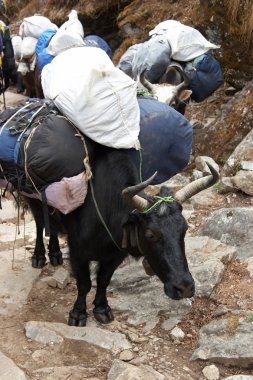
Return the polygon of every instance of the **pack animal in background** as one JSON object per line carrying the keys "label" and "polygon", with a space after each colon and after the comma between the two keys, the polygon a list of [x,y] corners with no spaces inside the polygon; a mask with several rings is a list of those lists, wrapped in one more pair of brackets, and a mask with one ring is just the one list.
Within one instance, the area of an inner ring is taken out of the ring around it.
{"label": "pack animal in background", "polygon": [[149,34],[150,39],[140,44],[132,46],[124,53],[119,62],[118,67],[127,74],[137,80],[144,71],[145,77],[153,84],[161,82],[165,78],[165,74],[171,64],[178,64],[189,78],[189,88],[192,92],[191,98],[197,102],[202,101],[213,93],[223,82],[223,76],[221,67],[219,63],[212,54],[211,51],[220,47],[208,41],[198,30],[174,20],[167,20],[158,24]]}
{"label": "pack animal in background", "polygon": [[[16,40],[16,53],[15,58],[18,63],[18,67],[17,70],[23,75],[21,76],[26,76],[29,72],[33,72],[33,74],[26,78],[26,82],[32,81],[35,82],[34,73],[37,63],[36,58],[36,46],[41,33],[48,29],[54,30],[56,32],[59,28],[54,24],[47,18],[39,15],[35,15],[30,17],[24,18],[19,30],[19,35],[21,38],[21,44],[22,45],[18,46],[19,42],[20,41]],[[36,94],[36,90],[34,89],[35,96],[39,96],[39,93]]]}

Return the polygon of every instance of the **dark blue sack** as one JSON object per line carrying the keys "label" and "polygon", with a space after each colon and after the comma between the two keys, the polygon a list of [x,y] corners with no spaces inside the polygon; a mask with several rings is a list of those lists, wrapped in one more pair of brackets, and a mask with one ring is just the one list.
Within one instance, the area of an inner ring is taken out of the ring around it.
{"label": "dark blue sack", "polygon": [[55,34],[57,30],[51,29],[47,29],[41,33],[36,45],[36,53],[37,61],[40,73],[45,65],[50,63],[54,58],[54,56],[48,53],[46,49],[51,39]]}
{"label": "dark blue sack", "polygon": [[192,92],[191,98],[197,102],[201,102],[213,93],[218,87],[224,83],[224,80],[220,64],[214,57],[210,51],[196,58],[192,61],[187,63],[184,68],[185,73],[186,73],[190,80],[188,87]]}
{"label": "dark blue sack", "polygon": [[84,41],[86,46],[93,46],[98,47],[105,51],[110,58],[111,60],[112,56],[112,52],[111,49],[106,41],[102,38],[96,35],[88,35],[84,37]]}
{"label": "dark blue sack", "polygon": [[140,132],[139,137],[141,148],[141,163],[139,152],[130,151],[135,163],[139,170],[139,164],[141,164],[141,176],[144,181],[156,171],[159,171],[155,179],[155,183],[160,183],[164,182],[176,174],[182,171],[188,164],[192,147],[193,132],[192,127],[185,117],[174,109],[166,104],[158,101],[151,97],[138,96],[138,101],[140,109]]}

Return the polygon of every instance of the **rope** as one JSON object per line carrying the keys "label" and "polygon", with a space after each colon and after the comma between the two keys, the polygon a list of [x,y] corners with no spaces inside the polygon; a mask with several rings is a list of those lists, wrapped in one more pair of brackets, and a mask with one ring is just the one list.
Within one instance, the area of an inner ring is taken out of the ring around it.
{"label": "rope", "polygon": [[119,246],[114,239],[109,229],[106,224],[100,211],[95,197],[93,185],[92,180],[89,181],[90,185],[92,197],[95,207],[95,208],[100,219],[105,229],[113,242],[117,248],[121,251],[122,251],[121,247],[119,247]]}
{"label": "rope", "polygon": [[31,103],[29,103],[27,104],[15,112],[2,126],[0,130],[0,136],[2,132],[6,125],[19,113],[24,109],[30,106]]}
{"label": "rope", "polygon": [[171,203],[175,201],[175,198],[171,196],[163,197],[158,196],[154,196],[153,198],[158,200],[153,204],[153,205],[141,213],[147,213],[154,209],[154,208],[162,203],[162,202]]}
{"label": "rope", "polygon": [[143,89],[137,89],[137,96],[139,95],[143,96],[152,97],[157,100],[158,100],[158,97]]}

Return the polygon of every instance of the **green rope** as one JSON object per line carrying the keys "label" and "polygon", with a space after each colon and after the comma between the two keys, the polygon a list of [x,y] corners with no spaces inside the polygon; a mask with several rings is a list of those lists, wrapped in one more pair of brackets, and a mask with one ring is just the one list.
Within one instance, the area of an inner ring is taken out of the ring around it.
{"label": "green rope", "polygon": [[112,235],[103,218],[101,213],[100,212],[98,205],[96,201],[92,180],[92,179],[89,180],[91,191],[92,197],[94,202],[97,213],[105,229],[113,242],[117,248],[118,248],[121,252],[122,250],[118,245],[114,239]]}
{"label": "green rope", "polygon": [[171,196],[163,197],[158,196],[154,196],[153,198],[158,200],[153,204],[153,205],[141,213],[147,213],[154,209],[156,206],[161,204],[162,202],[171,203],[175,201],[175,198]]}
{"label": "green rope", "polygon": [[137,89],[137,97],[138,95],[152,97],[156,99],[158,99],[157,96],[154,95],[147,91],[143,89]]}

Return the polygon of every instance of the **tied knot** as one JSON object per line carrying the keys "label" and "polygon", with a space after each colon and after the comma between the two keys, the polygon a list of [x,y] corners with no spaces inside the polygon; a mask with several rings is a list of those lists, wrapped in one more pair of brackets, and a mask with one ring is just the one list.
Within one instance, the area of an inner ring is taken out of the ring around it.
{"label": "tied knot", "polygon": [[162,196],[154,196],[153,198],[156,200],[154,204],[150,207],[144,211],[143,212],[143,213],[147,213],[149,212],[157,206],[161,204],[162,202],[171,203],[175,201],[175,198],[172,196],[160,197]]}

